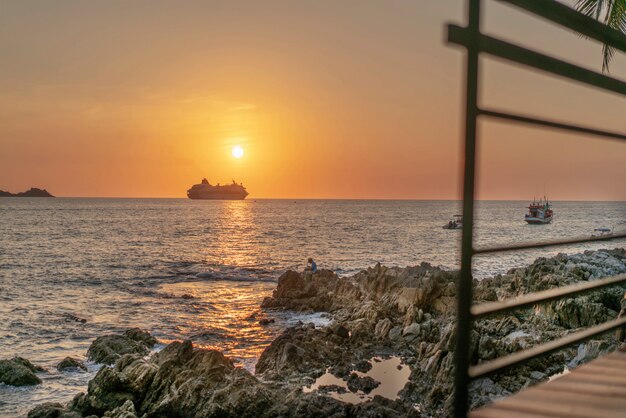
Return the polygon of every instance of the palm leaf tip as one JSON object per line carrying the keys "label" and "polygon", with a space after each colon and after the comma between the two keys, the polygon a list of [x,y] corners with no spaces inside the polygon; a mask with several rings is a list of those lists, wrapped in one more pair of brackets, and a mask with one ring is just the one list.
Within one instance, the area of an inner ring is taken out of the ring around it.
{"label": "palm leaf tip", "polygon": [[[578,11],[601,22],[602,23],[622,33],[626,34],[626,0],[577,0],[575,6]],[[609,72],[609,66],[616,50],[609,45],[605,44],[602,50],[603,57],[602,72]]]}

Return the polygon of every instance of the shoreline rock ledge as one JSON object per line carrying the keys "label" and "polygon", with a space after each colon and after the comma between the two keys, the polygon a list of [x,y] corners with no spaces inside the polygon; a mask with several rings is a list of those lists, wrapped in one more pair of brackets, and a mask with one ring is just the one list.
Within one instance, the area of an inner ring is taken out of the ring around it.
{"label": "shoreline rock ledge", "polygon": [[[423,263],[416,267],[394,268],[377,265],[345,279],[325,270],[312,275],[288,271],[281,276],[273,295],[262,302],[266,314],[271,316],[272,310],[327,311],[334,321],[326,327],[300,323],[285,330],[261,353],[254,375],[234,363],[218,351],[194,348],[190,341],[173,341],[160,352],[147,356],[146,352],[118,351],[116,347],[134,347],[136,340],[126,335],[133,343],[109,344],[117,357],[111,365],[102,367],[89,384],[87,392],[79,394],[67,405],[52,404],[39,406],[31,411],[30,417],[56,416],[68,418],[92,416],[121,418],[146,417],[440,417],[450,416],[452,396],[452,361],[455,336],[455,282],[459,274]],[[615,286],[580,296],[477,321],[472,330],[471,361],[476,364],[554,339],[580,328],[616,317],[625,287]],[[476,302],[500,300],[527,293],[626,272],[626,253],[623,248],[536,259],[530,266],[510,270],[505,274],[475,282]],[[614,335],[605,336],[535,360],[515,369],[473,382],[470,391],[472,407],[480,406],[562,372],[567,364],[572,366],[616,348]],[[410,369],[407,382],[396,395],[381,392],[386,382],[368,378],[367,373],[375,362],[392,358],[400,371]],[[327,385],[313,385],[319,377],[330,374],[337,378]],[[359,400],[354,403],[340,401],[344,395]],[[148,338],[149,334],[134,330],[133,334]]]}

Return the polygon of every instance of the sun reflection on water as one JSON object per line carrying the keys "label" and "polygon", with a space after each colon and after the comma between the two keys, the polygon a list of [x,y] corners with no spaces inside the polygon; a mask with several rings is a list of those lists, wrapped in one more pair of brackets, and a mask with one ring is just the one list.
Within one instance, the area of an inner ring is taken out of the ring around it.
{"label": "sun reflection on water", "polygon": [[259,234],[259,230],[253,206],[249,201],[224,201],[216,218],[211,221],[215,224],[211,238],[207,243],[205,253],[207,262],[213,264],[246,267],[259,265],[259,248],[256,241]]}
{"label": "sun reflection on water", "polygon": [[[260,300],[264,297],[264,292],[242,289],[248,285],[240,283],[206,282],[185,282],[179,283],[165,284],[161,286],[161,291],[183,298],[185,305],[179,311],[177,322],[177,330],[180,334],[189,336],[196,347],[220,350],[225,354],[236,359],[245,367],[251,369],[264,348],[275,336],[279,329],[278,323],[270,324],[263,326],[258,323],[263,314],[259,310]],[[267,283],[268,291],[272,284]],[[232,290],[231,285],[237,288]]]}

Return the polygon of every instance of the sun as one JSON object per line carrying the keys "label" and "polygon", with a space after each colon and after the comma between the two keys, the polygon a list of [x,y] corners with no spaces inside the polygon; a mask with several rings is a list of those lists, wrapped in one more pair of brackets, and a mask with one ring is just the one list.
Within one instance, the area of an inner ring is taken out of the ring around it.
{"label": "sun", "polygon": [[240,146],[237,146],[233,147],[231,152],[233,157],[238,159],[242,157],[244,153],[244,151],[242,147]]}

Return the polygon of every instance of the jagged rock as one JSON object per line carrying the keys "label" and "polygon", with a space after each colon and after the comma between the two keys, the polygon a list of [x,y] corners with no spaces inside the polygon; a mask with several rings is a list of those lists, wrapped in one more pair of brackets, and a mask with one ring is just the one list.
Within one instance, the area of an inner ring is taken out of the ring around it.
{"label": "jagged rock", "polygon": [[291,375],[304,373],[313,377],[322,374],[328,365],[329,359],[336,358],[338,353],[344,351],[341,345],[345,338],[317,329],[303,326],[289,328],[278,337],[262,352],[255,369],[257,375],[267,375],[269,379],[284,378]]}
{"label": "jagged rock", "polygon": [[389,339],[393,341],[397,340],[402,336],[403,328],[404,327],[398,326],[391,328],[391,330],[389,332]]}
{"label": "jagged rock", "polygon": [[355,373],[351,373],[346,381],[348,388],[351,392],[361,391],[368,394],[374,389],[378,387],[381,383],[368,376],[364,377],[359,376]]}
{"label": "jagged rock", "polygon": [[608,352],[611,347],[606,341],[598,340],[593,340],[580,344],[577,349],[577,353],[575,357],[570,360],[567,365],[570,368],[574,368],[588,361],[596,358],[600,355]]}
{"label": "jagged rock", "polygon": [[266,318],[262,318],[259,322],[260,325],[269,325],[267,324],[275,323],[275,319],[271,318],[272,319]]}
{"label": "jagged rock", "polygon": [[404,328],[402,332],[402,335],[406,338],[413,338],[419,336],[421,330],[420,325],[421,324],[413,323]]}
{"label": "jagged rock", "polygon": [[538,380],[543,380],[546,376],[546,374],[542,372],[538,371],[533,371],[532,373],[531,371],[530,377],[535,380],[540,381]]}
{"label": "jagged rock", "polygon": [[353,369],[362,373],[367,373],[372,368],[372,364],[371,361],[364,360],[360,360],[355,364],[354,365]]}
{"label": "jagged rock", "polygon": [[264,298],[261,308],[281,308],[302,311],[331,311],[340,305],[339,301],[340,297],[352,298],[357,291],[351,282],[338,277],[335,273],[329,270],[321,270],[313,274],[303,274],[290,270],[279,276],[278,285],[272,296]]}
{"label": "jagged rock", "polygon": [[0,360],[0,383],[2,383],[13,386],[29,386],[39,384],[41,383],[41,379],[34,372],[42,372],[46,369],[34,365],[29,361],[21,357],[15,357],[9,360]]}
{"label": "jagged rock", "polygon": [[356,340],[371,340],[375,327],[375,323],[367,318],[363,318],[345,322],[346,326],[345,328],[349,330],[349,338]]}
{"label": "jagged rock", "polygon": [[496,346],[494,340],[491,336],[487,335],[480,336],[478,352],[480,358],[484,360],[489,360],[494,359],[497,355]]}
{"label": "jagged rock", "polygon": [[[89,385],[88,392],[73,401],[72,408],[85,415],[92,414],[116,417],[128,417],[145,415],[149,417],[164,416],[178,417],[191,416],[229,416],[254,417],[261,411],[268,410],[275,400],[275,395],[246,370],[235,367],[231,361],[215,350],[194,350],[190,341],[172,343],[148,360],[132,355],[126,355],[117,361],[114,368],[103,367]],[[138,404],[139,408],[136,412],[132,411]]]}
{"label": "jagged rock", "polygon": [[57,364],[57,370],[61,371],[70,370],[80,370],[87,371],[85,364],[77,359],[71,357],[67,357]]}
{"label": "jagged rock", "polygon": [[137,418],[136,411],[133,403],[128,399],[124,404],[110,411],[106,412],[103,416],[103,418]]}
{"label": "jagged rock", "polygon": [[482,406],[499,397],[510,393],[502,388],[503,387],[489,378],[483,378],[475,381],[470,384],[470,390],[473,395],[471,401],[470,408],[475,408]]}
{"label": "jagged rock", "polygon": [[422,309],[418,309],[415,319],[416,319],[416,322],[421,323],[424,319],[424,313]]}
{"label": "jagged rock", "polygon": [[340,324],[334,324],[328,328],[330,332],[342,338],[349,338],[350,336],[350,331],[344,326]]}
{"label": "jagged rock", "polygon": [[571,298],[558,301],[552,305],[554,321],[561,326],[568,328],[573,328],[586,327],[605,322],[610,319],[614,318],[615,313],[600,303],[592,302],[588,296],[581,296],[583,297]]}
{"label": "jagged rock", "polygon": [[29,412],[27,416],[29,418],[81,418],[81,415],[79,413],[71,411],[59,403],[48,402],[43,404],[38,405]]}
{"label": "jagged rock", "polygon": [[386,338],[389,333],[393,324],[392,323],[390,319],[386,318],[381,320],[376,324],[375,329],[375,336],[378,338]]}
{"label": "jagged rock", "polygon": [[150,333],[139,328],[132,328],[124,331],[124,336],[134,341],[142,343],[149,348],[151,348],[158,342],[156,338],[153,337]]}
{"label": "jagged rock", "polygon": [[126,354],[137,354],[143,356],[148,354],[149,349],[158,341],[148,333],[137,328],[127,330],[123,335],[116,335],[116,334],[99,337],[89,347],[87,355],[89,360],[99,363],[110,365],[122,356]]}
{"label": "jagged rock", "polygon": [[323,385],[318,388],[318,393],[327,393],[331,392],[338,393],[347,393],[348,391],[345,387],[336,385]]}

